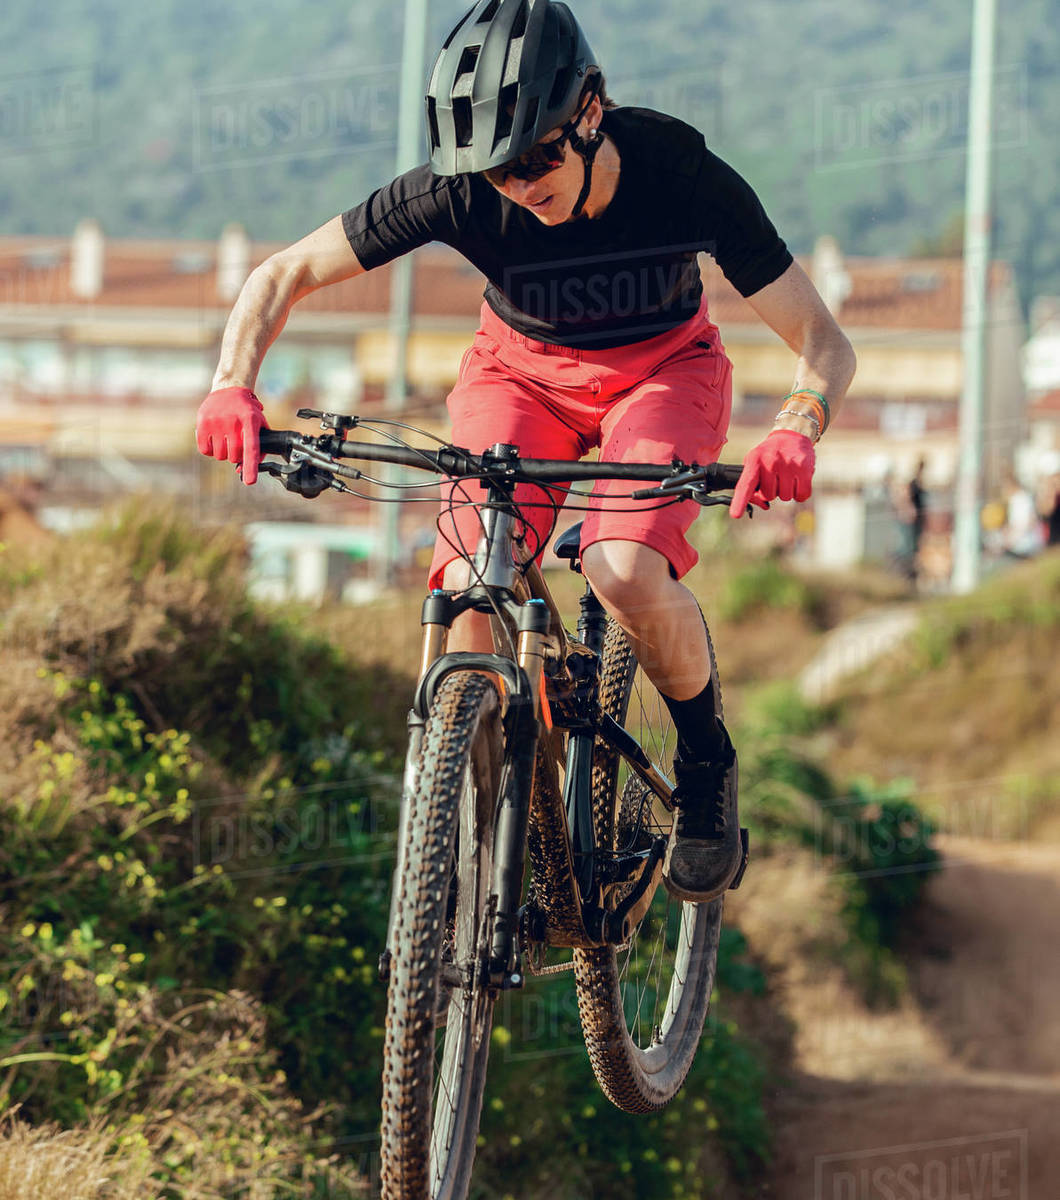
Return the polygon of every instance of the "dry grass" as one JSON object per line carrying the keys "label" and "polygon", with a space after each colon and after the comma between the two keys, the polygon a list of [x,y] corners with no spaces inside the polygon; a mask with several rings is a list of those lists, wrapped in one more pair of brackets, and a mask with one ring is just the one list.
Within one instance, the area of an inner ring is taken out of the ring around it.
{"label": "dry grass", "polygon": [[1060,626],[1013,624],[1007,628],[985,631],[954,650],[938,667],[918,664],[915,645],[846,685],[840,694],[844,718],[827,743],[831,767],[838,775],[909,776],[916,781],[920,805],[944,831],[973,836],[1023,838],[1046,836],[1060,818],[1060,674],[1054,669],[1060,649]]}
{"label": "dry grass", "polygon": [[143,1154],[122,1148],[113,1132],[99,1127],[73,1130],[61,1130],[54,1126],[31,1127],[11,1113],[0,1124],[0,1200],[128,1200],[150,1200],[157,1193],[150,1181],[150,1163]]}

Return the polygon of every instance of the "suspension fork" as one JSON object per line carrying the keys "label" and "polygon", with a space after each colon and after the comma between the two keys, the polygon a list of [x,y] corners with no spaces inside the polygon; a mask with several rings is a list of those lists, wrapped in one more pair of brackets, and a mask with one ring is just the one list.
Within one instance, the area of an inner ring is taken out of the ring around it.
{"label": "suspension fork", "polygon": [[547,604],[534,598],[519,606],[517,613],[518,644],[517,651],[518,669],[527,686],[509,697],[505,726],[506,755],[501,779],[500,800],[495,833],[492,891],[498,898],[490,952],[490,973],[493,981],[503,987],[521,986],[516,953],[529,817],[536,762],[539,731],[538,714],[542,703],[543,673],[545,642],[551,619]]}
{"label": "suspension fork", "polygon": [[[388,976],[397,917],[399,889],[404,870],[407,848],[407,831],[410,801],[417,785],[417,772],[425,724],[425,717],[413,706],[407,717],[407,747],[399,805],[396,855],[392,879],[386,943],[379,961],[380,976],[385,980]],[[448,612],[437,602],[442,592],[437,589],[425,598],[421,619],[423,631],[418,686],[422,683],[430,668],[445,653],[449,630]]]}

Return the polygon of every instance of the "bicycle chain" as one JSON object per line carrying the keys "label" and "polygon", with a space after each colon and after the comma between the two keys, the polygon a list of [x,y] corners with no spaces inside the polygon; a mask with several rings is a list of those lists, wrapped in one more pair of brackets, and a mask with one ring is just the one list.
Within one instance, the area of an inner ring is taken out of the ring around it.
{"label": "bicycle chain", "polygon": [[535,955],[529,952],[524,961],[527,973],[534,976],[542,976],[555,975],[574,970],[575,965],[573,959],[563,963],[546,965],[535,962]]}

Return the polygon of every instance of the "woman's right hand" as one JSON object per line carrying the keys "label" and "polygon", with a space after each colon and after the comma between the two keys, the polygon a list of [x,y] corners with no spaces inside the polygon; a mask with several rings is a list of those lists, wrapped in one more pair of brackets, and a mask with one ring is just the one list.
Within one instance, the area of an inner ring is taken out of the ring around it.
{"label": "woman's right hand", "polygon": [[211,391],[198,410],[196,426],[196,439],[198,451],[207,456],[241,465],[243,482],[249,485],[256,482],[261,455],[259,441],[260,429],[268,428],[260,401],[250,389],[242,387],[228,387]]}

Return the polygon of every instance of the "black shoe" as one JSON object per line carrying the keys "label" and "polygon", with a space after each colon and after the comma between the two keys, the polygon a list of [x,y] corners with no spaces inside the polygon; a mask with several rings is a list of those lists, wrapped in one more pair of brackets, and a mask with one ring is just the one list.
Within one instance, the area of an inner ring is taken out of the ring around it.
{"label": "black shoe", "polygon": [[668,891],[677,898],[693,902],[704,902],[716,898],[731,886],[741,872],[744,856],[737,806],[738,770],[736,753],[726,733],[724,751],[718,761],[695,763],[673,762],[677,787],[674,794],[675,817],[663,865],[663,879]]}

